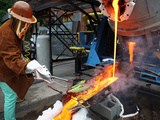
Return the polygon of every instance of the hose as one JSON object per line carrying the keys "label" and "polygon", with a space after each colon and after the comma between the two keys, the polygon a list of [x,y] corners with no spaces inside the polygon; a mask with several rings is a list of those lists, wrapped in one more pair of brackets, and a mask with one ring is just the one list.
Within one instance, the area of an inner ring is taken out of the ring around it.
{"label": "hose", "polygon": [[121,118],[125,118],[132,117],[136,116],[139,112],[139,109],[136,105],[137,109],[137,112],[125,115],[123,115],[124,113],[124,108],[122,104],[117,97],[116,97],[112,94],[110,94],[110,98],[114,100],[115,102],[116,100],[116,104],[117,102],[120,106],[121,108],[121,111],[119,115]]}
{"label": "hose", "polygon": [[27,44],[23,47],[27,48],[25,50],[24,58],[29,62],[30,62],[30,60],[28,56],[30,55],[30,51],[29,53],[30,47],[29,48],[30,44],[29,42],[25,40],[24,42]]}

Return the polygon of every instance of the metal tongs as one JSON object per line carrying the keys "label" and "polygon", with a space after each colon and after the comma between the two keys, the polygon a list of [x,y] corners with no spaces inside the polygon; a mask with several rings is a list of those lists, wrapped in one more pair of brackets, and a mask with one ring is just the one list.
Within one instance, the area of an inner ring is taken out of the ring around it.
{"label": "metal tongs", "polygon": [[54,83],[59,85],[65,88],[69,89],[71,88],[67,87],[64,85],[60,83],[55,81],[54,78],[65,81],[65,82],[74,83],[72,81],[62,78],[54,76],[52,76],[48,69],[47,69],[45,65],[42,66],[37,69],[33,71],[33,75],[37,77],[35,79],[39,80],[43,80],[48,83],[51,84],[49,83]]}
{"label": "metal tongs", "polygon": [[65,88],[70,89],[72,89],[60,83],[55,81],[53,76],[52,75],[50,79],[51,83],[55,83]]}
{"label": "metal tongs", "polygon": [[72,83],[73,85],[74,82],[66,79],[55,76],[51,76],[51,78],[53,78],[54,80],[54,78],[65,81],[66,82]]}

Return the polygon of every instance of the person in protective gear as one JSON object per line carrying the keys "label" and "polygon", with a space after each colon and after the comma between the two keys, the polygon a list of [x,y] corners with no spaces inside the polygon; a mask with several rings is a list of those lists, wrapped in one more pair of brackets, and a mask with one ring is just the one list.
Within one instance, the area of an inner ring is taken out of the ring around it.
{"label": "person in protective gear", "polygon": [[[37,78],[35,72],[39,70],[39,69],[43,70],[42,69],[46,70],[46,68],[44,68],[35,60],[28,62],[24,61],[21,56],[22,48],[22,41],[24,38],[28,28],[32,23],[36,23],[37,19],[33,16],[33,12],[31,6],[26,2],[22,1],[18,1],[13,4],[12,9],[8,9],[8,11],[11,16],[11,18],[4,23],[0,28],[0,86],[3,92],[5,97],[4,110],[4,116],[5,120],[16,120],[15,115],[15,106],[17,98],[17,96],[22,99],[24,98],[29,88],[32,84],[34,80],[34,77]],[[48,72],[42,72],[42,77],[43,73],[44,73],[44,76],[49,79],[50,75],[50,74],[49,70]],[[34,76],[31,74],[34,73]]]}

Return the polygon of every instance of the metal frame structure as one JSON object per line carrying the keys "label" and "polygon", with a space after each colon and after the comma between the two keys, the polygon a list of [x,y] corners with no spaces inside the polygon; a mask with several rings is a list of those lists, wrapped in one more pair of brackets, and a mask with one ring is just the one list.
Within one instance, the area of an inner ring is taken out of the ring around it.
{"label": "metal frame structure", "polygon": [[[99,19],[97,14],[96,11],[95,6],[99,6],[100,3],[96,0],[58,0],[26,0],[31,6],[36,15],[37,18],[41,17],[43,20],[48,21],[48,24],[45,24],[45,25],[49,30],[50,51],[52,51],[52,46],[51,41],[52,35],[55,35],[58,39],[58,40],[62,42],[65,47],[66,47],[62,52],[57,58],[67,49],[73,53],[74,55],[74,51],[69,49],[70,46],[72,45],[78,44],[77,39],[75,36],[75,34],[71,33],[64,24],[60,20],[65,14],[66,16],[68,11],[69,12],[79,11],[85,14],[88,18],[91,24],[91,26],[94,31],[95,35],[97,35],[96,28],[94,27],[94,23],[98,24],[99,23]],[[84,9],[88,9],[86,8],[92,8],[94,13],[95,13],[96,19],[89,15]],[[60,16],[58,17],[52,10],[54,9],[63,10],[64,12],[65,13]],[[52,52],[50,52],[50,66],[51,73],[53,72],[52,63]],[[55,25],[56,25],[63,31],[59,32],[57,31],[52,27]],[[63,36],[67,37],[71,42],[69,43],[67,42]],[[64,29],[65,27],[65,31],[60,28],[59,26],[63,26]],[[53,20],[53,18],[56,18],[56,20]],[[52,29],[54,29],[54,32],[52,32]],[[59,23],[60,23],[60,25],[56,24]]]}

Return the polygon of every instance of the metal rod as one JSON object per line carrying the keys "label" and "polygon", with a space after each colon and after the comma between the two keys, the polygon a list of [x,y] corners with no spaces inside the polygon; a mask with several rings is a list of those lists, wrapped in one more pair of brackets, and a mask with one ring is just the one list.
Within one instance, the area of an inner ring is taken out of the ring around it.
{"label": "metal rod", "polygon": [[97,1],[96,3],[95,0],[77,0],[85,3],[96,5],[94,6],[99,6],[101,4]]}
{"label": "metal rod", "polygon": [[[64,28],[72,35],[72,39],[73,37],[75,41],[76,39],[72,34],[70,30],[63,24],[63,21],[62,23],[59,19],[59,21]],[[58,19],[58,15],[57,17],[53,11],[51,11],[54,16]]]}
{"label": "metal rod", "polygon": [[52,36],[51,31],[52,33],[51,26],[51,9],[49,9],[49,39],[50,47],[49,45],[50,49],[49,47],[50,51],[50,71],[53,75],[53,71],[52,64],[53,64],[52,61],[52,43],[51,38],[52,40]]}
{"label": "metal rod", "polygon": [[45,79],[41,78],[37,78],[37,80],[43,80],[49,83],[52,83],[53,82],[65,88],[70,89],[72,88],[70,88],[65,86],[53,80],[53,78],[50,79],[53,81],[49,81]]}
{"label": "metal rod", "polygon": [[160,95],[159,95],[149,92],[142,90],[138,90],[138,92],[148,95],[158,98],[160,98]]}
{"label": "metal rod", "polygon": [[78,6],[73,2],[70,0],[64,0],[67,2],[71,5],[73,6],[80,11],[86,15],[91,23],[91,24],[93,28],[95,34],[96,33],[96,29],[95,31],[92,20],[96,22],[98,21],[93,17],[88,14],[88,13]]}
{"label": "metal rod", "polygon": [[160,76],[160,74],[155,72],[155,71],[150,70],[146,68],[143,68],[141,69],[147,72],[149,72],[155,75]]}
{"label": "metal rod", "polygon": [[52,76],[52,78],[54,78],[65,81],[70,83],[74,83],[74,82],[66,79],[55,76]]}
{"label": "metal rod", "polygon": [[61,94],[63,94],[63,92],[58,90],[57,89],[52,87],[53,86],[47,86],[50,88],[60,93]]}
{"label": "metal rod", "polygon": [[53,80],[52,79],[53,82],[65,88],[70,89],[72,88],[70,88],[65,86]]}
{"label": "metal rod", "polygon": [[96,19],[95,18],[91,16],[81,8],[75,4],[75,3],[70,0],[65,0],[65,1],[80,11],[88,17],[88,18],[93,20],[96,21]]}

